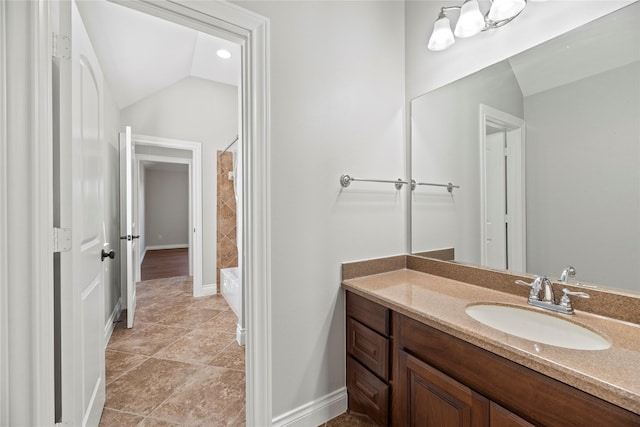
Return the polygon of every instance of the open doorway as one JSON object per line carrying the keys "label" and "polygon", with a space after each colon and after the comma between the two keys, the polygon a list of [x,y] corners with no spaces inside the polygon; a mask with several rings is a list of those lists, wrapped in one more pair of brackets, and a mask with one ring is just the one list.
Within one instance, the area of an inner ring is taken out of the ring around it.
{"label": "open doorway", "polygon": [[164,162],[143,159],[139,155],[139,214],[141,227],[144,231],[140,239],[140,281],[193,275],[190,268],[190,254],[192,250],[189,243],[190,217],[189,200],[190,196],[189,173],[189,163]]}
{"label": "open doorway", "polygon": [[524,120],[485,105],[480,104],[480,140],[481,224],[481,264],[490,267],[518,271],[526,271],[526,229],[525,206],[525,124]]}
{"label": "open doorway", "polygon": [[[124,5],[193,28],[221,36],[242,46],[242,81],[240,95],[242,101],[238,107],[243,121],[238,133],[246,135],[246,139],[241,139],[243,145],[247,147],[244,163],[251,166],[246,171],[247,190],[245,196],[248,215],[244,221],[248,228],[244,235],[246,253],[251,254],[246,263],[247,277],[254,283],[247,299],[249,322],[258,326],[249,337],[250,343],[247,354],[247,424],[265,424],[271,422],[270,393],[270,319],[268,315],[270,311],[269,297],[270,291],[269,258],[265,248],[269,248],[269,234],[268,125],[268,20],[232,4],[214,3],[205,3],[185,5],[178,3],[129,1]],[[80,424],[87,416],[83,402],[78,402],[80,381],[63,386],[61,393],[63,423]],[[62,322],[61,329],[75,332],[82,323],[73,311]],[[61,365],[62,377],[72,377],[78,366],[73,366],[74,357],[65,356]],[[75,339],[62,342],[62,354],[76,355]],[[104,310],[95,310],[95,329],[83,331],[93,336],[99,335],[100,318]],[[63,36],[70,33],[66,15],[61,14],[59,22]],[[66,132],[69,127],[67,109],[60,116],[61,125]],[[38,74],[44,82],[51,81],[51,76],[44,67]],[[44,55],[53,43],[44,43],[37,49]],[[53,370],[44,365],[43,370],[45,376],[54,378]],[[158,43],[165,55],[172,44]],[[103,366],[87,366],[93,372],[103,372]],[[62,282],[66,283],[70,279],[65,269]],[[62,200],[63,205],[67,208],[67,200]],[[46,333],[42,341],[50,338]],[[150,75],[148,80],[153,80],[154,75]],[[49,19],[58,19],[52,15]],[[121,29],[120,22],[116,27]],[[75,337],[75,333],[67,335]]]}
{"label": "open doorway", "polygon": [[[211,236],[204,232],[203,220],[213,214],[210,209],[203,209],[203,186],[202,143],[195,141],[178,140],[134,134],[131,139],[135,147],[136,168],[139,172],[136,182],[138,196],[136,202],[135,215],[142,231],[140,239],[140,261],[137,265],[136,282],[147,280],[143,275],[141,267],[150,252],[158,251],[159,258],[163,258],[161,250],[170,259],[170,263],[184,263],[186,254],[186,263],[180,271],[167,270],[167,265],[160,265],[161,271],[155,272],[153,278],[190,276],[192,280],[192,297],[215,294],[215,288],[203,284],[203,247],[210,243]],[[178,252],[177,256],[172,258],[171,254]],[[175,274],[183,270],[186,274]]]}

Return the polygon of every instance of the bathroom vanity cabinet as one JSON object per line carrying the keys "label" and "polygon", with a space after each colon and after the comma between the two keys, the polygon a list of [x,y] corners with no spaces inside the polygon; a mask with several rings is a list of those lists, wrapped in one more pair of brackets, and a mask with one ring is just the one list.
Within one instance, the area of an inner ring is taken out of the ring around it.
{"label": "bathroom vanity cabinet", "polygon": [[389,386],[390,366],[390,310],[353,293],[347,292],[347,384],[349,399],[349,408],[356,413],[367,414],[373,421],[382,426],[388,425],[389,419],[389,408],[390,390]]}
{"label": "bathroom vanity cabinet", "polygon": [[640,416],[596,397],[408,317],[351,292],[347,292],[347,383],[350,411],[364,413],[381,426],[493,426],[583,426],[590,425],[613,426],[640,426]]}

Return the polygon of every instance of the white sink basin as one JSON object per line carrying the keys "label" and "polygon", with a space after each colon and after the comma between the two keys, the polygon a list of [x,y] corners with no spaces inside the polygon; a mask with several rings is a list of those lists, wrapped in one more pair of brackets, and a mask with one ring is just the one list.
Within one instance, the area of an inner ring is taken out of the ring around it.
{"label": "white sink basin", "polygon": [[465,310],[467,314],[476,320],[486,325],[503,332],[543,344],[572,349],[583,350],[602,350],[611,347],[610,343],[600,335],[588,329],[571,322],[539,312],[517,307],[492,304],[479,304],[468,306]]}

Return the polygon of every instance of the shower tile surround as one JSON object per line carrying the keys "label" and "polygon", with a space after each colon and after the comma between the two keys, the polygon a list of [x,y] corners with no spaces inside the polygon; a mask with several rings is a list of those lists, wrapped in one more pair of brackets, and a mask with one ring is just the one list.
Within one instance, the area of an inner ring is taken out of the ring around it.
{"label": "shower tile surround", "polygon": [[220,294],[220,270],[224,268],[234,267],[238,267],[238,251],[236,239],[236,203],[234,189],[234,181],[230,177],[230,173],[233,173],[233,153],[228,151],[224,153],[217,151],[217,219],[216,276],[217,290]]}
{"label": "shower tile surround", "polygon": [[589,292],[591,299],[573,299],[574,306],[578,313],[575,319],[606,333],[613,347],[601,353],[546,347],[542,357],[527,349],[531,342],[515,337],[504,340],[504,333],[494,334],[495,330],[458,315],[449,315],[447,308],[438,314],[438,307],[428,307],[428,300],[423,307],[407,293],[412,286],[432,292],[442,290],[455,306],[450,311],[455,312],[467,305],[477,302],[498,301],[512,305],[526,305],[529,289],[514,283],[517,279],[532,281],[532,276],[519,275],[456,263],[406,255],[342,264],[342,287],[377,303],[506,358],[634,412],[640,414],[640,373],[629,367],[640,366],[640,298],[630,295],[553,283],[558,295],[560,287]]}

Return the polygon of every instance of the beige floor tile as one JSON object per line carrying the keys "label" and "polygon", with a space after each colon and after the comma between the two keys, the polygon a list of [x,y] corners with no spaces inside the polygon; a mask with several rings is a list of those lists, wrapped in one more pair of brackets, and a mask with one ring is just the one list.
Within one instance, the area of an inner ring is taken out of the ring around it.
{"label": "beige floor tile", "polygon": [[166,287],[162,288],[158,288],[138,293],[136,297],[137,304],[151,304],[173,302],[183,300],[187,303],[187,295],[178,287]]}
{"label": "beige floor tile", "polygon": [[212,366],[216,366],[245,371],[245,347],[238,345],[235,339],[212,360],[208,364]]}
{"label": "beige floor tile", "polygon": [[153,324],[136,319],[134,326],[131,330],[126,327],[126,316],[121,316],[121,320],[116,323],[108,344],[110,346],[114,345],[118,341],[127,337],[135,333],[141,332]]}
{"label": "beige floor tile", "polygon": [[134,368],[149,358],[146,356],[127,353],[109,350],[106,350],[105,354],[106,376],[106,384],[108,384],[126,372]]}
{"label": "beige floor tile", "polygon": [[228,310],[222,312],[212,319],[199,325],[198,324],[198,329],[203,329],[219,331],[234,334],[236,333],[238,319],[233,311]]}
{"label": "beige floor tile", "polygon": [[163,349],[154,355],[154,357],[181,361],[184,362],[200,364],[206,364],[212,360],[228,346],[235,339],[235,335],[211,331],[194,330]]}
{"label": "beige floor tile", "polygon": [[235,419],[231,425],[234,427],[242,427],[246,426],[246,407],[243,407],[236,419]]}
{"label": "beige floor tile", "polygon": [[138,425],[142,421],[143,417],[129,414],[109,409],[104,409],[99,424],[100,427],[134,427]]}
{"label": "beige floor tile", "polygon": [[127,329],[124,322],[116,324],[106,352],[107,376],[107,400],[101,426],[120,426],[137,425],[141,427],[199,426],[207,427],[226,426],[242,426],[246,425],[245,408],[244,349],[235,342],[235,331],[237,319],[221,295],[192,298],[192,282],[190,278],[179,277],[168,279],[160,279],[138,283],[138,297],[134,329]]}
{"label": "beige floor tile", "polygon": [[181,328],[176,328],[157,324],[153,324],[140,331],[136,332],[134,327],[133,333],[118,340],[108,347],[113,350],[145,355],[152,355],[171,344],[189,331]]}
{"label": "beige floor tile", "polygon": [[178,424],[163,420],[160,420],[148,417],[145,417],[141,423],[136,426],[137,427],[168,427],[183,426],[183,424]]}
{"label": "beige floor tile", "polygon": [[222,311],[205,308],[194,308],[190,306],[158,321],[158,323],[176,327],[189,328],[197,328],[197,326],[216,317]]}
{"label": "beige floor tile", "polygon": [[205,308],[217,310],[229,310],[230,308],[228,304],[224,298],[220,295],[213,295],[213,296],[194,298],[192,302],[191,307],[196,308]]}
{"label": "beige floor tile", "polygon": [[169,317],[173,316],[189,307],[189,303],[184,301],[179,303],[172,303],[168,302],[160,303],[149,303],[141,304],[140,308],[136,309],[136,313],[135,320],[148,323],[158,323]]}
{"label": "beige floor tile", "polygon": [[182,276],[183,277],[176,277],[160,279],[156,279],[139,282],[135,285],[137,290],[144,290],[157,288],[172,287],[177,287],[181,286],[186,283],[192,283],[192,280],[190,278]]}
{"label": "beige floor tile", "polygon": [[171,395],[176,388],[186,383],[197,370],[193,365],[172,361],[155,359],[151,358],[114,381],[107,388],[105,407],[139,414],[147,415]]}
{"label": "beige floor tile", "polygon": [[217,367],[203,366],[189,380],[178,387],[171,396],[152,412],[150,416],[185,424],[208,425],[230,425],[236,418],[244,406],[245,384],[245,377],[243,372]]}

